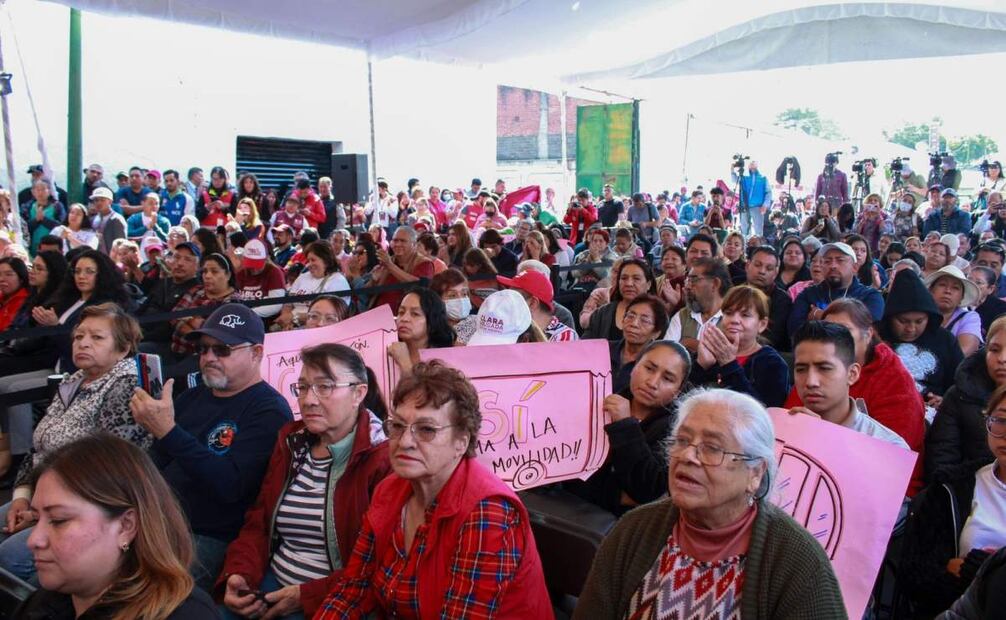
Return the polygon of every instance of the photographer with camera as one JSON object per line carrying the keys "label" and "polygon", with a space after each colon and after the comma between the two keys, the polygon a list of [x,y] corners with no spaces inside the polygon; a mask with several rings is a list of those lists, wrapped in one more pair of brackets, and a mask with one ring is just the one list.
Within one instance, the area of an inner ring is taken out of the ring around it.
{"label": "photographer with camera", "polygon": [[732,179],[735,184],[739,183],[739,191],[740,201],[738,207],[742,232],[746,239],[753,235],[762,237],[764,229],[764,223],[773,201],[771,187],[767,178],[758,171],[758,161],[751,159],[747,165],[747,175],[744,174],[744,160],[749,158],[738,153],[733,159],[731,170]]}
{"label": "photographer with camera", "polygon": [[929,185],[939,184],[944,188],[953,188],[956,192],[959,188],[962,176],[961,173],[957,168],[955,157],[947,152],[929,153],[931,170],[930,171]]}
{"label": "photographer with camera", "polygon": [[839,151],[826,154],[825,167],[817,179],[815,190],[815,196],[824,196],[835,214],[841,205],[849,201],[849,184],[846,174],[836,167],[839,161],[838,155],[843,154]]}
{"label": "photographer with camera", "polygon": [[892,190],[892,202],[896,202],[909,192],[914,197],[913,204],[918,205],[925,201],[926,191],[926,183],[922,175],[915,172],[905,157],[899,157],[894,159],[890,165],[893,183]]}
{"label": "photographer with camera", "polygon": [[874,194],[880,196],[882,205],[886,204],[889,193],[889,189],[888,184],[882,172],[878,172],[877,165],[877,160],[874,158],[867,158],[854,163],[852,169],[857,176],[857,187],[861,189],[859,196],[867,196]]}
{"label": "photographer with camera", "polygon": [[993,192],[997,192],[1002,193],[1006,188],[1006,178],[1003,177],[1002,169],[1002,165],[998,160],[992,161],[986,159],[981,162],[979,168],[984,176],[975,190],[973,197],[973,204],[972,213],[977,214],[979,210],[986,209],[989,195]]}
{"label": "photographer with camera", "polygon": [[581,188],[570,200],[563,222],[571,227],[569,238],[570,245],[576,246],[579,240],[585,238],[585,231],[598,220],[598,212],[592,201],[591,192],[585,188]]}

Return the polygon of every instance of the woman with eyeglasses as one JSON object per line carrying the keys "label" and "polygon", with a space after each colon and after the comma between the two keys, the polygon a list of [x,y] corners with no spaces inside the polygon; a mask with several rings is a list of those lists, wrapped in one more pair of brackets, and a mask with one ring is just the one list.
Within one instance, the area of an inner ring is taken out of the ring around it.
{"label": "woman with eyeglasses", "polygon": [[802,526],[768,500],[776,472],[775,435],[771,419],[763,406],[751,397],[728,390],[695,391],[680,404],[678,417],[667,444],[669,498],[639,508],[624,516],[602,542],[572,618],[660,618],[690,615],[691,610],[702,609],[702,617],[780,619],[835,619],[847,617],[837,579],[821,544]]}
{"label": "woman with eyeglasses", "polygon": [[335,324],[347,318],[349,314],[349,309],[345,301],[341,296],[333,295],[321,295],[311,302],[306,315],[306,319],[304,327],[308,329],[327,326]]}
{"label": "woman with eyeglasses", "polygon": [[77,371],[64,376],[45,414],[34,430],[32,450],[22,462],[14,484],[13,500],[0,511],[3,524],[3,540],[0,544],[0,566],[26,580],[34,582],[36,570],[26,543],[37,516],[29,507],[35,482],[34,470],[49,455],[75,440],[99,431],[107,431],[146,449],[152,445],[153,437],[135,422],[130,411],[129,402],[137,383],[138,368],[134,359],[141,336],[140,324],[115,304],[105,303],[84,308],[72,333],[73,358]]}
{"label": "woman with eyeglasses", "polygon": [[616,394],[628,386],[631,373],[643,349],[651,342],[661,337],[666,330],[669,318],[664,304],[655,295],[643,294],[628,303],[623,320],[623,337],[619,340],[609,342],[613,380],[612,389]]}
{"label": "woman with eyeglasses", "polygon": [[999,548],[1006,546],[1006,528],[1003,523],[1006,512],[1006,386],[1000,385],[989,396],[982,420],[985,441],[989,452],[986,458],[972,461],[969,467],[958,468],[957,473],[933,484],[916,498],[903,540],[905,541],[898,578],[917,605],[917,617],[930,617],[947,609],[967,588],[986,559]]}
{"label": "woman with eyeglasses", "polygon": [[436,360],[419,364],[397,384],[392,400],[393,412],[384,423],[393,473],[379,485],[363,520],[362,529],[342,574],[314,617],[318,620],[367,617],[454,618],[553,618],[553,614],[527,512],[517,495],[474,458],[481,421],[478,393],[463,373]]}
{"label": "woman with eyeglasses", "polygon": [[618,263],[613,272],[613,284],[609,303],[597,309],[590,315],[587,326],[583,333],[583,338],[605,338],[611,341],[617,341],[623,337],[623,321],[628,304],[637,297],[643,294],[652,294],[656,293],[655,282],[651,269],[644,259],[624,259]]}
{"label": "woman with eyeglasses", "polygon": [[346,345],[327,343],[303,349],[300,377],[289,387],[299,403],[301,419],[287,424],[280,431],[259,495],[247,513],[239,536],[228,547],[224,567],[214,590],[226,606],[225,618],[261,617],[267,610],[275,617],[296,620],[311,618],[330,589],[338,582],[351,558],[351,553],[377,485],[389,473],[388,446],[380,418],[365,406],[369,397],[381,397],[376,385],[369,387],[367,368],[359,354]]}

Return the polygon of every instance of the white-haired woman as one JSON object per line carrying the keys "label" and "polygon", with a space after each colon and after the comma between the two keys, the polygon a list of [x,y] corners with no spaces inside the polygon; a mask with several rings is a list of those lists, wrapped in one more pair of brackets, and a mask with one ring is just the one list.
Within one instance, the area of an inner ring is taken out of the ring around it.
{"label": "white-haired woman", "polygon": [[704,617],[743,618],[831,619],[847,617],[837,580],[821,545],[801,525],[766,500],[775,474],[774,429],[765,408],[752,397],[723,389],[698,390],[681,402],[678,417],[668,441],[670,498],[643,506],[627,514],[602,542],[573,618],[659,618],[691,615],[691,610],[702,609]]}

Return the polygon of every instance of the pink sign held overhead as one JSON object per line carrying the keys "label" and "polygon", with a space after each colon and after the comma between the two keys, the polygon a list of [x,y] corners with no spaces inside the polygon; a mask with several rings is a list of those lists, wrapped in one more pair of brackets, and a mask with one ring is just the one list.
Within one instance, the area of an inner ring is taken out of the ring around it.
{"label": "pink sign held overhead", "polygon": [[769,408],[775,428],[778,471],[771,500],[807,529],[821,543],[832,562],[850,618],[860,618],[865,610],[905,496],[918,454],[827,421],[803,414],[794,415],[781,408]]}
{"label": "pink sign held overhead", "polygon": [[337,343],[347,345],[359,353],[367,366],[373,370],[386,403],[390,398],[390,392],[397,381],[397,370],[387,353],[388,343],[397,342],[397,330],[395,320],[389,306],[384,305],[326,327],[293,331],[268,333],[265,337],[263,358],[261,368],[263,378],[286,398],[295,416],[299,420],[299,405],[289,386],[299,379],[301,368],[301,348],[324,343]]}
{"label": "pink sign held overhead", "polygon": [[602,408],[603,398],[611,392],[610,358],[607,341],[585,340],[573,342],[461,347],[422,350],[422,360],[438,359],[465,372],[478,391],[483,421],[477,442],[477,458],[514,490],[523,490],[568,479],[586,479],[603,464],[608,452],[608,441],[604,430],[605,418]]}

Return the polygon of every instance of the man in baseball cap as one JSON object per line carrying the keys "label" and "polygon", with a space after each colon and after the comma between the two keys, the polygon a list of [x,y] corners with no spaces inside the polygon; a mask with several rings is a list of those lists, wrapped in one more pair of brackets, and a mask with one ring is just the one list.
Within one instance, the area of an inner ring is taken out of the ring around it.
{"label": "man in baseball cap", "polygon": [[194,577],[199,587],[211,589],[223,565],[227,544],[238,536],[245,513],[257,497],[279,429],[293,417],[287,399],[264,380],[261,372],[264,336],[264,327],[260,318],[245,305],[229,303],[220,306],[206,318],[201,327],[186,336],[195,341],[202,383],[172,399],[173,378],[166,382],[161,396],[157,399],[138,387],[129,404],[134,419],[154,436],[153,458],[164,477],[181,502],[195,537]]}
{"label": "man in baseball cap", "polygon": [[[242,299],[249,300],[284,297],[286,295],[285,278],[282,270],[270,261],[268,252],[263,242],[258,239],[252,239],[244,246],[243,251],[241,266],[236,275],[237,288]],[[274,316],[281,311],[283,305],[255,306],[255,312],[261,317],[266,318]]]}
{"label": "man in baseball cap", "polygon": [[858,266],[856,252],[845,242],[823,244],[817,254],[821,257],[824,280],[818,284],[807,287],[796,298],[788,321],[789,333],[794,334],[809,320],[819,320],[825,308],[834,300],[846,297],[860,300],[870,311],[875,321],[879,321],[883,318],[884,300],[878,290],[860,283],[857,277]]}
{"label": "man in baseball cap", "polygon": [[957,191],[952,187],[946,187],[939,193],[939,203],[935,202],[930,193],[930,204],[931,210],[924,220],[922,230],[922,237],[935,231],[941,235],[946,234],[970,234],[972,225],[970,214],[959,208]]}
{"label": "man in baseball cap", "polygon": [[551,342],[573,341],[579,339],[576,331],[564,324],[555,316],[554,291],[553,285],[547,276],[533,269],[526,269],[513,278],[497,276],[497,280],[502,286],[516,291],[521,294],[528,306],[533,321],[545,334]]}

